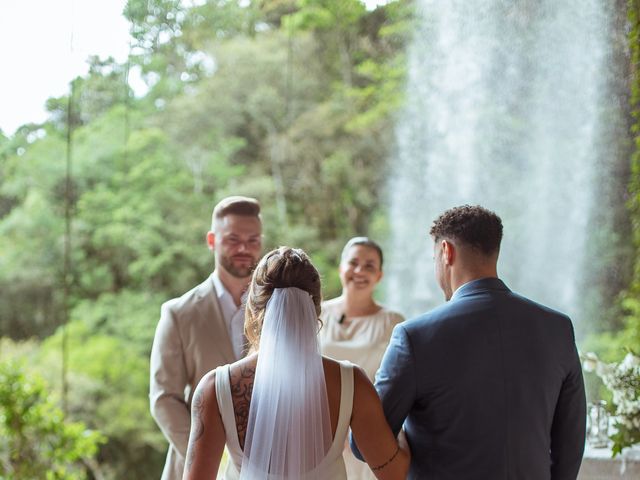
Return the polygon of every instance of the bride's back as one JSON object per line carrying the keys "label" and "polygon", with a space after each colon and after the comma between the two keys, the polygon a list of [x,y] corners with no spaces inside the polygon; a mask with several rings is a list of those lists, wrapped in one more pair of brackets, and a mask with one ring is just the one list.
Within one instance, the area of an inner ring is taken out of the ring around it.
{"label": "bride's back", "polygon": [[[249,416],[250,407],[258,355],[254,354],[236,362],[229,367],[229,380],[236,426],[240,448],[244,450],[245,438]],[[331,437],[334,438],[337,429],[340,409],[341,387],[341,380],[340,365],[337,361],[323,356],[323,366],[331,423]]]}

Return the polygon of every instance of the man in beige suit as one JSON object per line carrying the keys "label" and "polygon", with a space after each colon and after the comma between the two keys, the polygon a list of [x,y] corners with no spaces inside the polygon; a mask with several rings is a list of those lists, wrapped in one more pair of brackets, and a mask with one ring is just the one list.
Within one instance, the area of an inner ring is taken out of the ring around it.
{"label": "man in beige suit", "polygon": [[155,333],[150,362],[150,406],[152,415],[170,444],[161,480],[180,480],[182,476],[190,429],[190,406],[192,394],[201,378],[208,372],[218,366],[233,363],[244,355],[244,311],[242,297],[249,283],[252,272],[259,259],[262,245],[262,233],[259,204],[256,199],[235,196],[226,198],[217,204],[212,214],[212,226],[206,237],[209,249],[215,253],[215,270],[205,281],[180,297],[170,300],[162,305],[160,319]]}

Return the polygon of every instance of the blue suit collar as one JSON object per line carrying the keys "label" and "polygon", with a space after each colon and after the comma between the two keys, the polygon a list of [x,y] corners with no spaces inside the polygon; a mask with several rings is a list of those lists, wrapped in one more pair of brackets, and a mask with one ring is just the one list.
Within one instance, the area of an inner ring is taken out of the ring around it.
{"label": "blue suit collar", "polygon": [[506,291],[510,291],[510,289],[505,285],[503,281],[495,277],[489,277],[473,280],[468,282],[459,287],[454,293],[450,301],[454,301],[462,297],[483,291],[495,290]]}

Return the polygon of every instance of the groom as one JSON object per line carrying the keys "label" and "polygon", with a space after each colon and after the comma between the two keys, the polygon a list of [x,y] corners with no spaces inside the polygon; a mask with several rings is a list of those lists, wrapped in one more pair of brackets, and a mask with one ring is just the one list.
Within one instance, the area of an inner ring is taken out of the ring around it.
{"label": "groom", "polygon": [[497,262],[503,225],[496,214],[481,207],[464,205],[444,212],[434,223],[430,232],[433,238],[436,277],[448,303],[396,327],[375,381],[388,422],[396,434],[404,427],[412,452],[412,460],[409,478],[432,480],[508,480],[576,480],[584,448],[586,413],[584,385],[571,322],[568,317],[511,292],[497,276]]}

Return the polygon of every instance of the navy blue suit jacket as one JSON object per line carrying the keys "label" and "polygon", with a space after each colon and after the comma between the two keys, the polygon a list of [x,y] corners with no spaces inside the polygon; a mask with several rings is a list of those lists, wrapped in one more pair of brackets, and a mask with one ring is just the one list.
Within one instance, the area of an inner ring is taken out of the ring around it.
{"label": "navy blue suit jacket", "polygon": [[483,278],[461,286],[449,302],[421,316],[397,325],[376,377],[375,385],[381,399],[386,417],[395,434],[404,426],[412,453],[409,478],[425,480],[575,480],[581,463],[585,438],[586,406],[583,379],[571,322],[568,317],[513,293],[498,278]]}

